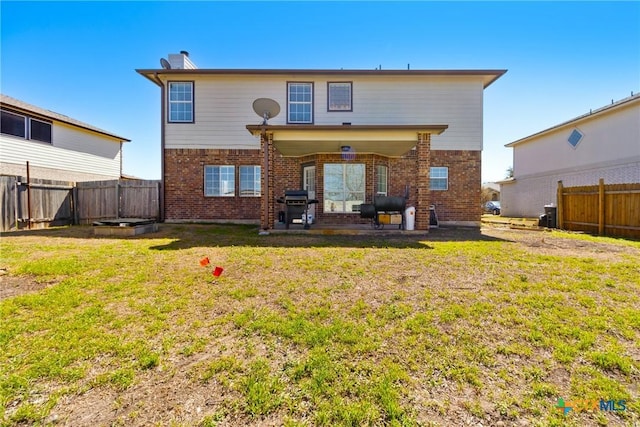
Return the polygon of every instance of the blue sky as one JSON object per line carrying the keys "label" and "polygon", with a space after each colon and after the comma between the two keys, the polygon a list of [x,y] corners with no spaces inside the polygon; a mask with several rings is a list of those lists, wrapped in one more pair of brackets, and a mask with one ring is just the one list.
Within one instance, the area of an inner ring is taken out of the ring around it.
{"label": "blue sky", "polygon": [[508,69],[507,73],[485,91],[484,120],[483,182],[503,179],[512,161],[512,151],[503,145],[640,91],[640,2],[265,2],[16,2],[1,0],[0,92],[29,103],[64,114],[133,140],[124,147],[123,173],[152,180],[160,177],[160,146],[159,89],[134,71],[138,68],[159,68],[159,58],[187,49],[198,68],[292,68],[405,69],[409,63],[412,69]]}

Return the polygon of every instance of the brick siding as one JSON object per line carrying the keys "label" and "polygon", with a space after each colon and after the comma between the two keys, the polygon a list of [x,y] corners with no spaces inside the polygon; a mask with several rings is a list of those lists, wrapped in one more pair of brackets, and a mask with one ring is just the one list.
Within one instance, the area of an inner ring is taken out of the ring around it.
{"label": "brick siding", "polygon": [[431,167],[448,167],[448,190],[442,191],[431,191],[431,204],[435,206],[439,221],[464,223],[469,222],[480,223],[482,213],[481,198],[481,151],[447,150],[433,150],[431,154]]}
{"label": "brick siding", "polygon": [[[223,150],[201,149],[165,149],[165,219],[169,221],[174,220],[239,220],[259,223],[260,217],[260,197],[239,197],[239,165],[262,165],[260,150]],[[235,165],[235,197],[204,197],[204,167],[208,165]]]}
{"label": "brick siding", "polygon": [[[165,153],[165,208],[167,220],[240,220],[264,223],[264,210],[259,197],[238,197],[239,176],[238,165],[263,165],[264,158],[260,150],[167,149]],[[417,206],[418,196],[428,190],[428,170],[419,177],[417,160],[420,155],[424,164],[432,166],[445,166],[449,168],[449,189],[445,191],[428,191],[429,201],[422,206],[423,213],[416,212],[416,229],[425,229],[428,222],[428,204],[434,204],[440,221],[451,222],[479,222],[481,214],[481,200],[480,151],[429,151],[427,138],[426,145],[420,154],[414,149],[401,158],[389,158],[382,156],[356,153],[354,159],[348,162],[365,164],[366,185],[365,190],[366,203],[371,203],[375,190],[375,166],[382,165],[389,167],[388,196],[403,196],[408,189],[407,206]],[[324,163],[345,163],[340,154],[319,154],[297,158],[283,157],[270,145],[270,162],[272,171],[269,196],[273,200],[284,195],[285,190],[302,188],[302,169],[304,165],[316,165],[316,199],[323,201]],[[204,165],[236,165],[236,197],[204,197]],[[324,224],[356,224],[369,223],[370,219],[360,219],[359,214],[323,212],[323,204],[316,204],[316,220]],[[267,222],[271,224],[277,220],[279,211],[284,210],[284,205],[273,203]]]}

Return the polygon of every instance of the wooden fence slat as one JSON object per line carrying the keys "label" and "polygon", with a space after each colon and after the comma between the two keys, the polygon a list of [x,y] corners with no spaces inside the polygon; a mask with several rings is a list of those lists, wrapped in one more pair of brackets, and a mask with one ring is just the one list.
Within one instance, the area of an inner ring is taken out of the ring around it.
{"label": "wooden fence slat", "polygon": [[605,184],[603,179],[600,179],[598,185],[573,187],[563,187],[562,181],[558,181],[558,226],[563,229],[615,236],[640,238],[640,183],[610,184]]}
{"label": "wooden fence slat", "polygon": [[[29,185],[24,177],[8,176],[0,176],[0,232],[23,228],[29,225],[40,227],[51,225],[76,224],[89,224],[97,220],[122,217],[152,219],[160,220],[160,182],[156,180],[113,180],[75,183],[29,178]],[[31,205],[31,219],[28,218],[28,204]],[[27,201],[28,192],[31,200]]]}

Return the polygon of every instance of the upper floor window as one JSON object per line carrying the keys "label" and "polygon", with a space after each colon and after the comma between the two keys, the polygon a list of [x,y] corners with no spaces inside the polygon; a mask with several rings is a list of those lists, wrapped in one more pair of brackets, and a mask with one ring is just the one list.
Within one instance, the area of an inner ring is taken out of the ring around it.
{"label": "upper floor window", "polygon": [[36,140],[47,143],[52,143],[52,125],[51,123],[23,115],[3,110],[1,112],[1,120],[0,129],[1,133],[7,134],[26,139]]}
{"label": "upper floor window", "polygon": [[287,120],[288,123],[313,123],[313,83],[297,82],[289,82],[287,85],[288,94],[287,99],[288,99]]}
{"label": "upper floor window", "polygon": [[225,165],[221,166],[205,166],[204,173],[204,190],[205,196],[216,196],[231,197],[235,195],[235,167],[231,165]]}
{"label": "upper floor window", "polygon": [[352,111],[352,82],[328,82],[328,111]]}
{"label": "upper floor window", "polygon": [[448,190],[448,167],[430,167],[430,190]]}
{"label": "upper floor window", "polygon": [[52,143],[52,128],[51,123],[44,122],[39,120],[30,119],[30,139],[48,143]]}
{"label": "upper floor window", "polygon": [[240,190],[240,196],[261,196],[261,166],[239,166]]}
{"label": "upper floor window", "polygon": [[169,106],[168,111],[168,121],[178,123],[194,123],[194,82],[169,82],[168,85]]}
{"label": "upper floor window", "polygon": [[7,134],[23,138],[27,138],[26,127],[27,117],[5,111],[1,111],[1,133]]}

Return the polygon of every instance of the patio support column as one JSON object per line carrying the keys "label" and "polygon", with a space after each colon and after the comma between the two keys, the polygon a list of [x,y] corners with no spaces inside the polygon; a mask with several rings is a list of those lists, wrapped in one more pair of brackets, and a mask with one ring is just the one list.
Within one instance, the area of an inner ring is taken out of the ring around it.
{"label": "patio support column", "polygon": [[430,133],[418,133],[418,140],[416,148],[417,186],[416,192],[417,198],[416,207],[415,230],[428,230],[430,221]]}
{"label": "patio support column", "polygon": [[263,159],[263,163],[261,169],[261,186],[262,190],[261,207],[261,229],[268,230],[273,228],[274,220],[274,206],[275,196],[273,184],[273,179],[272,166],[274,157],[273,152],[273,134],[265,131],[261,133],[260,140],[261,154]]}

